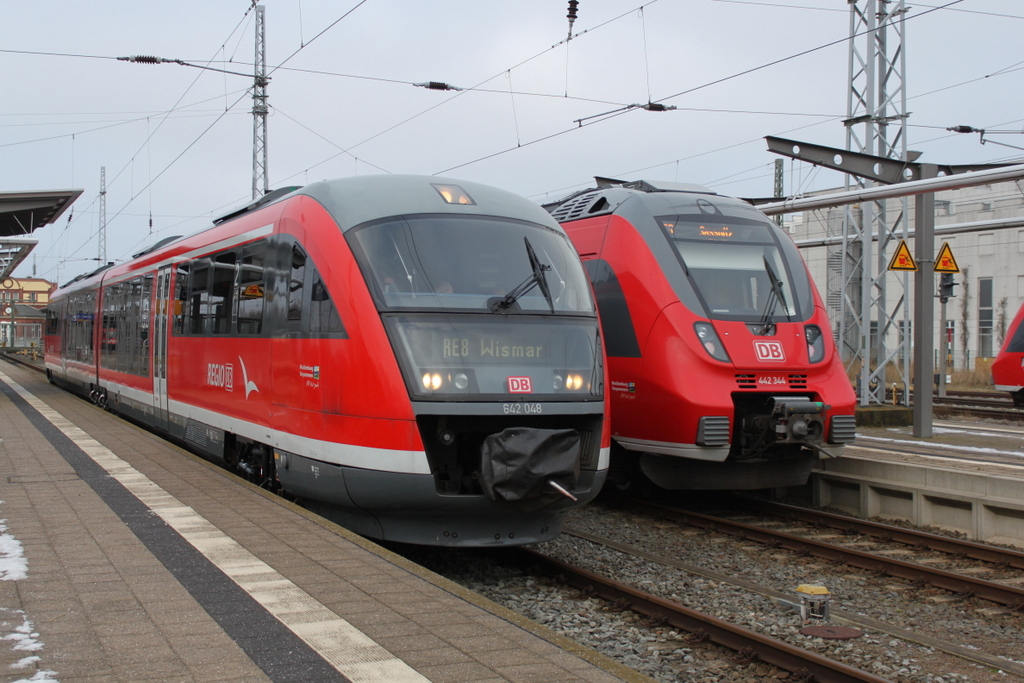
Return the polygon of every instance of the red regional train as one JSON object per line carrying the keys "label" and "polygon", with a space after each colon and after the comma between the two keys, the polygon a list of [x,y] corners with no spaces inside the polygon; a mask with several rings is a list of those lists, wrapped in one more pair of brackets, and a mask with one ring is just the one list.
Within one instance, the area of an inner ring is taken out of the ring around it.
{"label": "red regional train", "polygon": [[692,185],[598,179],[598,185],[546,207],[567,231],[582,259],[596,293],[608,356],[613,447],[611,479],[622,486],[630,484],[640,473],[665,489],[755,489],[803,484],[817,458],[838,455],[855,436],[855,396],[834,345],[824,307],[792,239],[750,204]]}
{"label": "red regional train", "polygon": [[605,393],[606,373],[596,305],[582,265],[561,227],[541,207],[521,197],[479,184],[431,177],[389,175],[335,180],[275,191],[189,238],[170,238],[125,262],[78,278],[56,292],[48,309],[45,368],[51,381],[146,425],[364,535],[380,539],[431,545],[514,545],[555,538],[566,511],[595,497],[606,478],[610,449]]}
{"label": "red regional train", "polygon": [[1010,392],[1015,406],[1024,407],[1024,305],[1022,305],[1012,322],[1002,348],[991,366],[992,375],[996,390]]}

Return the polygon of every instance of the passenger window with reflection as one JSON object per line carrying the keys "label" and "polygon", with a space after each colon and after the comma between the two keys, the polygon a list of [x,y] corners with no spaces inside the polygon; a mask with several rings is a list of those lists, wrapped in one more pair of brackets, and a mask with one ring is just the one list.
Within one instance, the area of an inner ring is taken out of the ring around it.
{"label": "passenger window with reflection", "polygon": [[261,242],[247,247],[239,267],[237,305],[237,331],[239,335],[260,335],[263,330],[263,319],[265,304],[265,268],[266,242]]}

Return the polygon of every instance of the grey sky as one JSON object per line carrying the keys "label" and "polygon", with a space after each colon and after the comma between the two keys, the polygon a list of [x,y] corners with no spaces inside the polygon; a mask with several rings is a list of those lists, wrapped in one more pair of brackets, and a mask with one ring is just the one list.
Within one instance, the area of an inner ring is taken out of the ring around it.
{"label": "grey sky", "polygon": [[[700,182],[726,195],[771,195],[773,155],[764,150],[763,135],[779,135],[842,148],[847,92],[849,14],[846,0],[634,0],[581,0],[572,42],[568,43],[565,0],[519,0],[515,2],[374,0],[265,0],[269,70],[280,64],[269,85],[269,167],[272,187],[371,172],[440,174],[490,183],[543,202],[586,186],[593,175]],[[249,199],[252,179],[252,78],[171,64],[130,64],[109,58],[144,54],[251,74],[254,48],[249,2],[4,2],[0,30],[0,190],[84,188],[72,217],[40,230],[35,255],[38,276],[62,281],[96,266],[100,166],[107,167],[108,259],[119,260],[165,236],[192,233],[208,225],[210,217]],[[1001,130],[1023,130],[1024,6],[1017,0],[967,0],[930,13],[950,0],[912,3],[906,28],[909,146],[937,164],[1020,160],[1022,151],[978,142],[978,136],[947,133],[944,128],[958,123]],[[839,176],[787,162],[786,191],[822,189],[839,183]],[[602,120],[598,115],[649,100],[679,107],[669,112],[631,111]],[[439,80],[470,91],[437,92],[409,84]],[[993,139],[1024,147],[1024,136],[1004,135]],[[31,275],[32,256],[16,275]]]}

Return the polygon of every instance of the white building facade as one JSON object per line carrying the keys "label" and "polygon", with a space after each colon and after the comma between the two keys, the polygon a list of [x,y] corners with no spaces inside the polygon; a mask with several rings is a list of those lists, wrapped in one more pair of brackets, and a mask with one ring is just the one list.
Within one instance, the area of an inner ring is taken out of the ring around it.
{"label": "white building facade", "polygon": [[[944,241],[949,244],[961,272],[953,277],[957,285],[946,306],[947,334],[952,336],[951,363],[954,370],[982,368],[998,353],[1008,325],[1024,301],[1024,180],[963,188],[936,193],[935,242],[937,255]],[[844,206],[785,215],[784,226],[799,246],[813,278],[827,306],[835,335],[838,331],[841,308],[838,247],[820,246],[821,239],[842,234]],[[913,276],[893,272],[888,275],[887,290],[890,312],[903,291],[900,282],[906,276],[909,319],[913,320]],[[940,333],[940,304],[935,298],[935,338],[937,368],[944,338]],[[886,200],[886,214],[891,224],[901,215],[903,204],[900,199]],[[885,346],[893,350],[898,344],[898,332],[892,329],[885,338]],[[907,201],[911,234],[914,226],[914,200],[911,196]],[[849,296],[859,302],[859,283],[853,283]],[[1009,222],[1011,227],[994,227],[985,223],[999,220]],[[934,291],[938,292],[939,278],[938,273],[934,277]],[[910,237],[907,242],[913,255],[915,241]],[[889,259],[897,246],[894,242],[886,255]],[[877,331],[877,321],[871,321],[873,338]],[[851,208],[859,214],[859,205]],[[842,191],[831,190],[820,194]]]}

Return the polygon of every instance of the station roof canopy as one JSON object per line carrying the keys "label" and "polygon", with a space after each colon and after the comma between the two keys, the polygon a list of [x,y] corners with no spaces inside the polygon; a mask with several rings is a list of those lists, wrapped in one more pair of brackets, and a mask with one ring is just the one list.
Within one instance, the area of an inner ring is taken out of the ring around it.
{"label": "station roof canopy", "polygon": [[32,250],[39,241],[31,235],[36,229],[56,221],[81,194],[84,190],[68,190],[13,192],[0,192],[0,279],[7,278]]}

